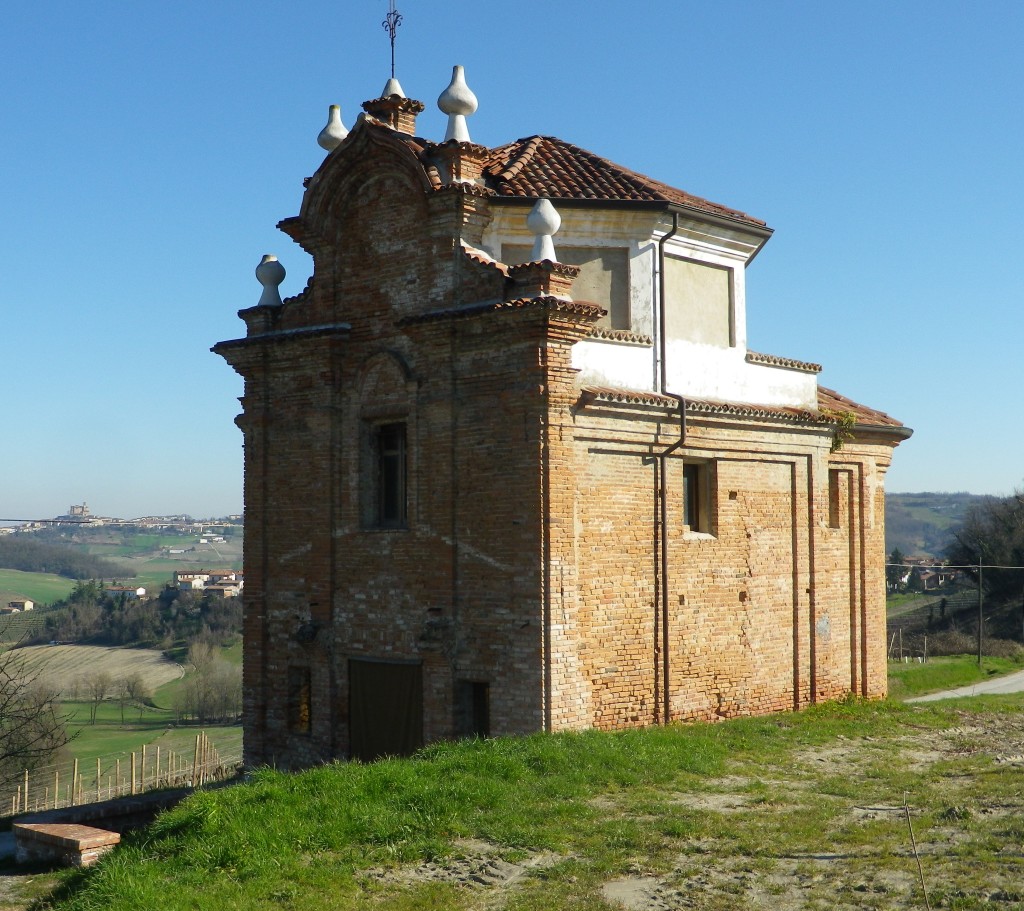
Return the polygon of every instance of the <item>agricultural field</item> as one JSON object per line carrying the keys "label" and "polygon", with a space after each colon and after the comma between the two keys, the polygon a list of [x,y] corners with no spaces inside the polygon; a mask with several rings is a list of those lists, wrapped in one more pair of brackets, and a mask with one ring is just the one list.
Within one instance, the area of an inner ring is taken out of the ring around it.
{"label": "agricultural field", "polygon": [[0,568],[0,592],[10,592],[32,600],[38,605],[44,605],[65,598],[75,585],[74,580],[48,573],[25,572],[17,570]]}
{"label": "agricultural field", "polygon": [[13,647],[32,638],[45,626],[47,616],[51,613],[50,609],[45,607],[38,607],[29,612],[6,616],[0,619],[0,651],[6,648]]}
{"label": "agricultural field", "polygon": [[[69,743],[53,761],[33,772],[34,788],[57,777],[66,784],[71,781],[73,764],[78,762],[91,779],[87,789],[94,787],[97,762],[102,770],[100,783],[105,785],[110,777],[116,782],[128,774],[133,752],[139,757],[148,749],[151,763],[159,752],[166,761],[171,754],[191,761],[197,736],[202,733],[226,764],[240,761],[242,753],[242,730],[238,724],[205,724],[183,723],[174,707],[176,693],[193,670],[155,650],[131,648],[112,648],[78,645],[28,647],[11,653],[25,664],[25,674],[35,674],[61,691],[61,712],[65,717]],[[97,705],[91,703],[85,679],[96,672],[104,672],[113,680],[139,674],[151,695],[142,702],[119,701],[113,685],[106,699]],[[224,659],[237,662],[241,645],[222,650]],[[9,793],[0,793],[0,807],[8,805],[12,798]]]}
{"label": "agricultural field", "polygon": [[52,645],[23,648],[16,651],[27,673],[35,674],[60,690],[62,699],[76,699],[83,695],[83,681],[91,674],[106,673],[113,679],[138,674],[151,692],[171,681],[181,678],[185,672],[182,666],[155,650],[81,645]]}

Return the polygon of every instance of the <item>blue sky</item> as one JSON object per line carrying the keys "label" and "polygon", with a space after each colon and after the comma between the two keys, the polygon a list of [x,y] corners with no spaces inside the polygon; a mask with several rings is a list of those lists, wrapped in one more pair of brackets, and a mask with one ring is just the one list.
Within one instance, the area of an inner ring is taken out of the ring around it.
{"label": "blue sky", "polygon": [[[396,72],[408,95],[428,104],[417,125],[422,136],[442,139],[446,121],[434,103],[458,62],[481,103],[469,124],[474,141],[492,146],[535,133],[554,135],[696,194],[764,218],[777,233],[747,272],[749,336],[752,349],[824,364],[821,383],[903,420],[916,434],[897,450],[887,489],[1007,493],[1024,481],[1024,429],[1014,406],[1021,369],[1021,235],[1024,5],[1014,2],[729,0],[656,4],[525,0],[518,3],[401,0]],[[5,98],[0,155],[0,347],[2,351],[0,518],[49,517],[84,499],[97,514],[125,516],[172,512],[217,515],[241,510],[241,435],[233,423],[242,383],[209,346],[244,332],[236,313],[260,297],[253,270],[264,252],[276,253],[288,270],[284,294],[301,291],[311,263],[274,225],[299,210],[303,180],[324,157],[315,140],[333,102],[351,127],[362,101],[378,95],[390,71],[384,0],[245,4],[231,0],[166,4],[56,0],[7,8],[0,71]]]}

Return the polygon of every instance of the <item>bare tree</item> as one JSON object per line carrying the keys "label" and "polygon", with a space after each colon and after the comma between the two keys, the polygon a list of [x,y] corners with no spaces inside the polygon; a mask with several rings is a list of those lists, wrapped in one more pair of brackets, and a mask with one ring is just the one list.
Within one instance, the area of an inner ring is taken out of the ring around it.
{"label": "bare tree", "polygon": [[114,680],[113,687],[116,700],[119,706],[122,727],[125,722],[124,714],[126,705],[131,701],[130,688],[128,678],[123,676]]}
{"label": "bare tree", "polygon": [[179,718],[190,716],[201,723],[234,720],[241,713],[241,668],[226,661],[218,653],[218,649],[206,639],[198,638],[189,645],[189,660],[195,672],[188,675],[178,691],[174,706]]}
{"label": "bare tree", "polygon": [[138,709],[140,723],[147,702],[152,699],[152,693],[150,688],[143,676],[137,672],[128,675],[125,679],[125,685],[127,689],[128,696],[131,701]]}
{"label": "bare tree", "polygon": [[67,743],[68,739],[56,692],[42,683],[37,672],[29,667],[16,650],[0,653],[0,785],[8,784],[25,770],[31,770],[46,761],[57,751]]}
{"label": "bare tree", "polygon": [[188,657],[189,663],[193,666],[198,674],[202,675],[218,658],[215,647],[210,641],[200,638],[196,638],[189,643]]}
{"label": "bare tree", "polygon": [[95,671],[85,677],[85,685],[91,702],[90,711],[90,720],[92,724],[96,723],[97,715],[99,706],[110,693],[113,683],[111,675],[104,671]]}

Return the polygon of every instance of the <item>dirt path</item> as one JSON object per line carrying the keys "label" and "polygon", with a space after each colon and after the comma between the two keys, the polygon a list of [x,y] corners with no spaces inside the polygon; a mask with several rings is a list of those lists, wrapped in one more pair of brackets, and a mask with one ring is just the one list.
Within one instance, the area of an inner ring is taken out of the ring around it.
{"label": "dirt path", "polygon": [[1013,673],[976,683],[971,685],[903,700],[909,703],[928,702],[946,699],[987,694],[1004,694],[1020,692],[1024,691],[1024,671],[1018,671]]}

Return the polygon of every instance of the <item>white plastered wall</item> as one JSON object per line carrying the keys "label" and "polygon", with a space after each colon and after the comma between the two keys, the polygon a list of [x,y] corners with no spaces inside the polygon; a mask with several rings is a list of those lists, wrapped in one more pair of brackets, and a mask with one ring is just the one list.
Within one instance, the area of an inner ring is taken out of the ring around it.
{"label": "white plastered wall", "polygon": [[[666,342],[666,390],[687,397],[732,403],[817,408],[817,382],[815,373],[789,367],[747,362],[746,296],[745,267],[762,243],[762,235],[682,215],[676,233],[664,243],[664,255],[730,272],[732,345],[707,344],[670,336]],[[652,344],[596,338],[579,341],[573,348],[573,366],[579,370],[581,384],[657,392],[659,383],[657,299],[658,295],[659,240],[671,230],[663,214],[623,209],[562,208],[558,210],[563,222],[554,240],[556,253],[560,243],[576,247],[615,247],[628,249],[631,332],[654,340]],[[497,207],[481,244],[489,254],[500,260],[502,244],[532,244],[533,238],[526,226],[527,209],[519,206]]]}

